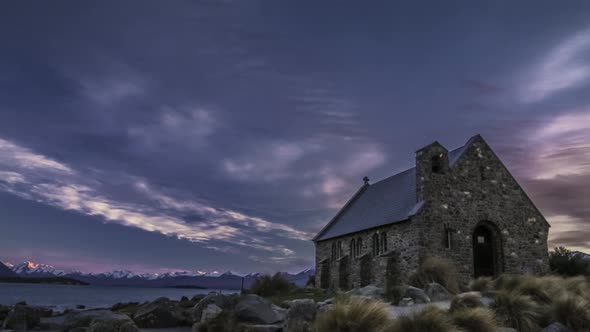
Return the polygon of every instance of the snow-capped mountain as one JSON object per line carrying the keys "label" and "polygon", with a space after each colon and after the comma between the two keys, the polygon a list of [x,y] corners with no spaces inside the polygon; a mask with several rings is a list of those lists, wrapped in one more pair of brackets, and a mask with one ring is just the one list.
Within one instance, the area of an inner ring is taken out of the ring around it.
{"label": "snow-capped mountain", "polygon": [[[263,274],[257,273],[252,273],[245,275],[232,271],[221,273],[217,271],[210,272],[198,271],[179,271],[167,272],[162,274],[152,273],[137,274],[128,270],[116,270],[111,272],[101,273],[83,273],[79,271],[66,271],[57,269],[49,265],[30,262],[26,262],[9,267],[7,271],[12,271],[16,276],[33,278],[38,277],[66,277],[97,285],[135,286],[140,287],[197,287],[217,289],[239,289],[242,285],[242,280],[245,287],[249,286],[258,278]],[[285,278],[299,286],[304,286],[310,276],[315,274],[314,269],[307,269],[296,274],[281,273]]]}
{"label": "snow-capped mountain", "polygon": [[0,277],[15,277],[16,275],[10,268],[7,263],[4,263],[0,262]]}

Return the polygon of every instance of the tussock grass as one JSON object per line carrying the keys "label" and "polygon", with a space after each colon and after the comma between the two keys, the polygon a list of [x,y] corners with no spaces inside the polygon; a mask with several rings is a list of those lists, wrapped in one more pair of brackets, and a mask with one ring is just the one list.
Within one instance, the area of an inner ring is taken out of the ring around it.
{"label": "tussock grass", "polygon": [[555,300],[550,309],[550,316],[552,321],[557,321],[574,331],[590,331],[590,302],[578,296],[566,295]]}
{"label": "tussock grass", "polygon": [[479,277],[471,282],[469,285],[469,289],[472,291],[484,292],[492,290],[494,287],[494,282],[492,278],[490,277]]}
{"label": "tussock grass", "polygon": [[430,283],[434,282],[438,283],[447,289],[450,293],[455,294],[459,292],[459,288],[457,272],[453,264],[446,259],[439,257],[427,257],[420,265],[416,272],[410,275],[408,282],[412,286],[420,288],[425,288]]}
{"label": "tussock grass", "polygon": [[525,278],[524,276],[512,274],[501,274],[494,282],[494,287],[496,290],[513,291],[520,286]]}
{"label": "tussock grass", "polygon": [[523,332],[531,332],[539,330],[539,324],[543,316],[543,308],[529,296],[517,292],[499,291],[496,295],[492,307],[501,325],[511,327]]}
{"label": "tussock grass", "polygon": [[339,297],[332,308],[318,316],[315,322],[315,332],[380,332],[384,331],[390,323],[389,315],[384,303],[368,299],[356,297]]}
{"label": "tussock grass", "polygon": [[454,311],[451,316],[453,323],[463,331],[466,332],[496,332],[498,328],[494,314],[491,310],[479,307],[477,308],[466,308]]}
{"label": "tussock grass", "polygon": [[386,331],[389,332],[456,332],[461,331],[458,327],[454,325],[450,317],[447,312],[434,306],[428,306],[423,310],[408,316],[402,316],[393,321]]}
{"label": "tussock grass", "polygon": [[470,293],[465,293],[460,296],[454,297],[450,305],[450,311],[452,312],[464,309],[476,308],[484,306],[480,293],[474,292],[468,292]]}

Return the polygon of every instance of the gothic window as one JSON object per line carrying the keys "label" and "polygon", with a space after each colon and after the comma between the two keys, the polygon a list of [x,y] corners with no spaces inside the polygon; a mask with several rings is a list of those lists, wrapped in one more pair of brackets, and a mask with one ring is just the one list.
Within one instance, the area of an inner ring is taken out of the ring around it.
{"label": "gothic window", "polygon": [[442,163],[442,159],[440,155],[437,155],[432,157],[431,162],[432,173],[442,173],[442,168],[443,170]]}
{"label": "gothic window", "polygon": [[336,243],[333,243],[331,249],[331,259],[332,261],[336,260]]}
{"label": "gothic window", "polygon": [[342,257],[343,255],[342,245],[341,241],[338,241],[337,253],[337,257],[338,259]]}
{"label": "gothic window", "polygon": [[381,250],[383,253],[387,252],[388,248],[387,241],[387,233],[385,232],[381,234]]}
{"label": "gothic window", "polygon": [[380,234],[377,233],[373,234],[373,241],[372,246],[373,252],[373,256],[375,256],[379,255],[379,251],[380,243],[379,245],[380,240],[379,235]]}
{"label": "gothic window", "polygon": [[362,238],[359,237],[357,240],[357,244],[356,242],[357,248],[357,256],[361,256],[362,254]]}
{"label": "gothic window", "polygon": [[356,248],[355,239],[352,239],[350,242],[350,257],[356,257]]}
{"label": "gothic window", "polygon": [[446,249],[452,249],[453,245],[453,230],[449,228],[445,227],[444,232],[445,232],[444,241],[444,245]]}

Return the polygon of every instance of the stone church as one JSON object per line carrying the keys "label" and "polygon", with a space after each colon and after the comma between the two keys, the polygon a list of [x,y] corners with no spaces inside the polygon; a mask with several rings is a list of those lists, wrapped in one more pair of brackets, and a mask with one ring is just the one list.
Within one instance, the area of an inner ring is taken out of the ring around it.
{"label": "stone church", "polygon": [[513,273],[540,274],[548,271],[548,253],[547,240],[549,224],[498,157],[479,134],[466,141],[465,145],[450,151],[436,141],[416,151],[415,167],[372,184],[365,176],[364,183],[328,224],[313,239],[316,249],[316,283],[320,288],[347,289],[374,284],[385,288],[388,275],[394,273],[404,278],[418,267],[420,260],[430,256],[445,257],[455,264],[462,283],[479,276],[496,276],[502,272]]}

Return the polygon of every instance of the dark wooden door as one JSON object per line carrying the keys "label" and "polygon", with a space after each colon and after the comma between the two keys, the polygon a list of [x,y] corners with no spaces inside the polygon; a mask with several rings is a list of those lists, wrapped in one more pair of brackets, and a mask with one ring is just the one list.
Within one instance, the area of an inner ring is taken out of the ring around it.
{"label": "dark wooden door", "polygon": [[494,241],[492,232],[486,227],[482,226],[476,228],[473,234],[473,248],[474,270],[474,277],[487,276],[494,276],[495,272],[494,263]]}

